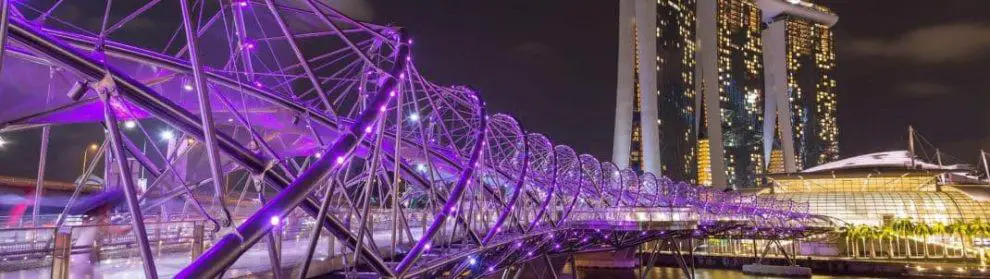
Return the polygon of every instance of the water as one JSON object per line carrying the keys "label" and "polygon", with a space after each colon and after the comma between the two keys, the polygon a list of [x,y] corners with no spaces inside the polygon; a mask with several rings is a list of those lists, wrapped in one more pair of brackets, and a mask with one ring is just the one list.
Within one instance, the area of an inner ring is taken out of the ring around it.
{"label": "water", "polygon": [[[696,279],[755,279],[788,278],[786,277],[758,276],[743,274],[740,270],[722,269],[696,269]],[[628,269],[586,269],[578,268],[578,278],[608,278],[612,279],[627,278],[639,278],[638,274],[638,270]],[[655,267],[649,271],[649,278],[656,279],[679,278],[685,278],[681,269],[672,267]],[[815,275],[811,278],[820,279],[840,279],[863,278],[880,278],[878,277],[839,276]]]}

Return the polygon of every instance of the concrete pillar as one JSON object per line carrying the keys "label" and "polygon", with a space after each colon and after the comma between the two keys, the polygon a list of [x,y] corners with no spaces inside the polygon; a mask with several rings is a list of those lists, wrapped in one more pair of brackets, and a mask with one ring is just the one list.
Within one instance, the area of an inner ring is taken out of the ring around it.
{"label": "concrete pillar", "polygon": [[722,123],[719,93],[717,52],[718,48],[717,39],[717,0],[697,0],[697,27],[696,37],[698,41],[697,48],[698,77],[695,91],[700,93],[699,97],[704,99],[706,106],[706,112],[698,117],[706,116],[707,128],[707,134],[709,138],[710,163],[712,182],[712,187],[724,188],[728,186],[725,162],[723,138],[721,127]]}
{"label": "concrete pillar", "polygon": [[51,272],[51,279],[68,279],[70,272],[71,244],[71,230],[65,231],[56,231],[54,247],[52,258],[53,258]]}
{"label": "concrete pillar", "polygon": [[613,153],[612,162],[622,169],[629,166],[629,157],[632,128],[634,93],[633,65],[634,61],[633,25],[635,21],[635,0],[619,0],[619,7],[618,54],[616,104],[616,114],[614,130]]}
{"label": "concrete pillar", "polygon": [[195,222],[193,226],[193,231],[191,252],[191,256],[194,261],[198,257],[203,254],[204,248],[204,239],[205,235],[204,230],[204,224],[201,222]]}
{"label": "concrete pillar", "polygon": [[780,20],[769,23],[767,29],[762,31],[765,86],[766,94],[763,136],[764,142],[764,158],[769,158],[775,137],[775,125],[779,127],[781,133],[780,137],[784,160],[784,168],[787,173],[796,172],[794,142],[789,93],[787,82],[787,66],[786,21]]}

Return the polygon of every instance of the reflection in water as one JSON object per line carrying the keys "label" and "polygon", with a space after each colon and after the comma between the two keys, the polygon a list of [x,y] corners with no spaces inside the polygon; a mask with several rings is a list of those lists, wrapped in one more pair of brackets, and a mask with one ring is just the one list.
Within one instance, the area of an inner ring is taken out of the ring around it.
{"label": "reflection in water", "polygon": [[[696,269],[696,279],[743,279],[741,278],[751,279],[787,278],[785,277],[776,277],[747,275],[738,270],[720,269]],[[627,269],[584,269],[578,268],[578,278],[609,278],[613,279],[626,278],[639,278],[639,270]],[[672,267],[655,267],[649,271],[649,275],[647,278],[657,279],[678,278],[685,278],[681,269]],[[859,278],[875,278],[873,277],[841,276],[834,276],[816,275],[811,278],[822,279],[836,279]]]}

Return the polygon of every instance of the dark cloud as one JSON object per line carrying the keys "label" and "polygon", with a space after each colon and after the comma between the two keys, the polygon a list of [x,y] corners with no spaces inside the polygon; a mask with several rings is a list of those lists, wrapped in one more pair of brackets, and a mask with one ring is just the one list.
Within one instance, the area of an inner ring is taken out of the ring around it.
{"label": "dark cloud", "polygon": [[894,39],[861,39],[855,40],[849,44],[849,53],[861,56],[877,56],[901,59],[907,59],[922,63],[963,62],[972,59],[990,55],[990,25],[970,22],[971,23],[955,23],[930,26],[917,29],[905,33]]}
{"label": "dark cloud", "polygon": [[952,87],[942,84],[920,81],[913,81],[901,85],[894,89],[897,91],[911,96],[920,97],[927,97],[951,94],[955,91]]}
{"label": "dark cloud", "polygon": [[359,20],[370,21],[374,16],[374,10],[369,3],[363,0],[328,0],[329,5],[348,16]]}
{"label": "dark cloud", "polygon": [[513,52],[518,53],[529,56],[548,56],[553,54],[554,50],[549,46],[543,43],[534,41],[529,41],[516,46],[512,50]]}

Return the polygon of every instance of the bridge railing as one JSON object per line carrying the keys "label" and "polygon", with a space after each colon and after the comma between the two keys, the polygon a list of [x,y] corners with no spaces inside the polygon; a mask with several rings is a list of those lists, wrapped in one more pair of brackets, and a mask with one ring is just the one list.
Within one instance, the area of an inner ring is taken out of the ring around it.
{"label": "bridge railing", "polygon": [[579,226],[607,226],[645,224],[666,222],[673,223],[678,222],[689,223],[696,222],[700,219],[698,213],[686,207],[618,207],[616,208],[588,209],[576,210],[572,211],[568,220],[568,224]]}

